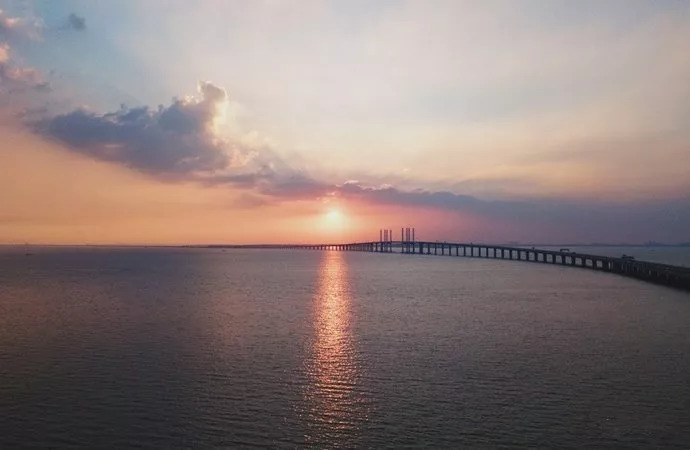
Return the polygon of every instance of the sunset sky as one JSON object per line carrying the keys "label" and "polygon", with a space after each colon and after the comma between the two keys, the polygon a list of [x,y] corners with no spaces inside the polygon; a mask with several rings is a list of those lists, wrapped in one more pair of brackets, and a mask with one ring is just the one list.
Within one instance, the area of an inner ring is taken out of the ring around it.
{"label": "sunset sky", "polygon": [[0,1],[0,244],[166,244],[332,242],[378,239],[378,229],[416,226],[418,239],[487,242],[556,243],[690,241],[690,2],[681,0],[511,1],[310,1]]}

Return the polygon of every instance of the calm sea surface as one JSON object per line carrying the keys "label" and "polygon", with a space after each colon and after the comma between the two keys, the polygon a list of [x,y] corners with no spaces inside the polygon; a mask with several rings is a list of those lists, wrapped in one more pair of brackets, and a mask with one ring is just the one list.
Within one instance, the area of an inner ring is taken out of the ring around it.
{"label": "calm sea surface", "polygon": [[0,448],[81,446],[86,447],[349,447],[633,447],[690,448],[690,294],[613,275],[574,268],[483,259],[285,250],[32,248],[29,256],[20,248],[0,248]]}

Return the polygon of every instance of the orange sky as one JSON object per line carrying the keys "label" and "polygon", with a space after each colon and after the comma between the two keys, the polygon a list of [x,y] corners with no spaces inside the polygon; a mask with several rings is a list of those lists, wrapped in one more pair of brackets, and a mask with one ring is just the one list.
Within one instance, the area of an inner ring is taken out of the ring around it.
{"label": "orange sky", "polygon": [[[0,153],[0,189],[3,193],[2,212],[0,216],[0,236],[3,243],[18,244],[162,244],[261,243],[373,240],[378,238],[380,224],[412,223],[415,212],[389,206],[373,206],[331,197],[294,201],[289,200],[277,202],[267,197],[261,205],[262,196],[223,186],[213,188],[192,183],[173,183],[154,180],[123,168],[70,153],[25,132],[4,128],[1,135],[10,149]],[[425,211],[424,215],[438,217],[439,212]]]}

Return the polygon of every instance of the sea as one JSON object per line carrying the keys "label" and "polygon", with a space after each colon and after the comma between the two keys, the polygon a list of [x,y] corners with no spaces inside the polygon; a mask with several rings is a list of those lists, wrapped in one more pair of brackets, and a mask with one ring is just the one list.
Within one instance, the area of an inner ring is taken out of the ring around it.
{"label": "sea", "polygon": [[[690,448],[690,293],[621,276],[578,268],[474,258],[327,251],[211,248],[26,247],[0,247],[0,449],[10,448],[665,448]],[[656,249],[658,262],[690,262],[690,249]],[[636,255],[634,249],[615,248],[615,252]]]}

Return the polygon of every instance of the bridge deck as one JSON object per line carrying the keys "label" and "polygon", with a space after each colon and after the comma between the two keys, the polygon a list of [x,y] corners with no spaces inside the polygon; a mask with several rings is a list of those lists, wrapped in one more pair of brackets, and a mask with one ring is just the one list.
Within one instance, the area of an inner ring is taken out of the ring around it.
{"label": "bridge deck", "polygon": [[686,290],[690,290],[690,268],[637,260],[623,257],[611,257],[563,251],[469,243],[426,242],[422,241],[375,241],[340,244],[273,245],[255,245],[231,246],[241,248],[267,248],[354,251],[431,255],[473,257],[534,262],[584,268],[612,273]]}

